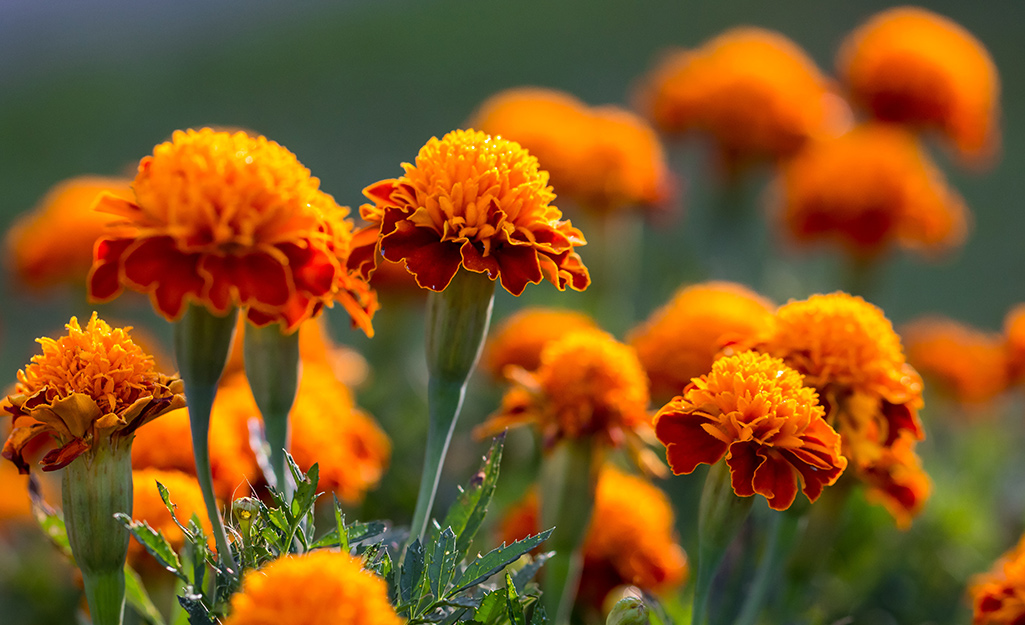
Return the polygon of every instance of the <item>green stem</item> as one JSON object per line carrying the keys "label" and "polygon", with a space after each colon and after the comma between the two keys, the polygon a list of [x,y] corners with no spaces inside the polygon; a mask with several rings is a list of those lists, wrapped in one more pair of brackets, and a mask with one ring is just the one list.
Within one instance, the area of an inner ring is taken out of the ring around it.
{"label": "green stem", "polygon": [[94,448],[65,467],[62,477],[64,517],[72,553],[82,573],[90,613],[95,625],[121,625],[125,602],[125,584],[124,569],[130,535],[127,530],[113,517],[116,512],[131,514],[133,499],[130,443],[118,444],[109,440],[95,441]]}
{"label": "green stem", "polygon": [[296,396],[299,380],[299,332],[283,335],[278,324],[271,324],[262,328],[248,325],[245,332],[244,347],[246,374],[256,402],[263,418],[264,436],[269,448],[268,455],[273,474],[275,485],[282,493],[286,501],[290,500],[295,485],[286,466],[285,454],[289,446],[289,416]]}
{"label": "green stem", "polygon": [[579,585],[583,562],[583,547],[591,521],[597,485],[595,468],[596,458],[593,441],[568,439],[559,443],[542,461],[540,480],[541,487],[540,504],[541,529],[556,527],[546,547],[555,551],[555,555],[545,564],[542,599],[548,612],[553,615],[555,625],[562,625],[569,622]]}
{"label": "green stem", "polygon": [[197,476],[211,524],[221,564],[236,574],[238,569],[231,551],[214,492],[209,451],[209,426],[213,403],[222,371],[227,360],[237,318],[237,309],[223,317],[217,317],[201,306],[190,306],[183,318],[175,325],[174,345],[177,362],[184,385],[189,412],[191,432]]}
{"label": "green stem", "polygon": [[765,545],[756,571],[746,595],[742,609],[735,621],[735,625],[754,625],[764,603],[770,583],[774,579],[778,579],[782,562],[788,554],[799,531],[798,530],[802,517],[789,511],[783,512],[770,511],[768,522],[765,532]]}
{"label": "green stem", "polygon": [[867,299],[871,297],[879,280],[879,264],[875,257],[855,256],[847,260],[843,282],[844,288],[848,294],[860,296]]}
{"label": "green stem", "polygon": [[423,539],[433,506],[445,458],[462,404],[467,381],[478,360],[490,320],[494,297],[495,283],[485,274],[478,274],[460,269],[444,291],[429,293],[426,317],[426,350],[429,379],[428,397],[429,407],[429,424],[424,466],[413,519],[410,529],[410,540]]}

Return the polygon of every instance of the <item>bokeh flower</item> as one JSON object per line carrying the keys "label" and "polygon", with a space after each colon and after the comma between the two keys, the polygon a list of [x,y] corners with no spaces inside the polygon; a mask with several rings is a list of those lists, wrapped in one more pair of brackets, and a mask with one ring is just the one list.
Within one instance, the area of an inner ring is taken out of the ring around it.
{"label": "bokeh flower", "polygon": [[89,280],[90,298],[104,302],[118,296],[125,287],[148,294],[156,310],[168,320],[180,320],[190,302],[201,305],[219,316],[237,306],[247,307],[248,318],[257,325],[279,322],[284,332],[291,332],[304,320],[318,315],[322,308],[339,300],[359,327],[371,335],[370,319],[377,301],[366,282],[345,268],[353,233],[347,210],[318,188],[320,184],[289,150],[265,138],[205,129],[174,132],[172,140],[156,146],[153,155],[142,159],[133,185],[134,201],[105,195],[96,209],[120,217],[117,227],[98,243]]}
{"label": "bokeh flower", "polygon": [[[675,539],[673,510],[668,498],[661,490],[642,478],[624,473],[606,464],[599,475],[593,516],[583,546],[583,564],[578,601],[600,608],[608,594],[619,585],[632,585],[650,593],[660,594],[678,588],[689,575],[688,558]],[[537,493],[532,491],[508,513],[501,526],[502,540],[509,542],[534,534],[539,530]]]}
{"label": "bokeh flower", "polygon": [[859,477],[868,487],[866,494],[867,500],[882,505],[893,517],[898,528],[903,529],[909,528],[913,520],[921,511],[932,491],[931,481],[921,465],[921,460],[914,451],[917,441],[913,435],[903,430],[896,440],[880,450],[876,457],[859,468]]}
{"label": "bokeh flower", "polygon": [[[157,481],[168,489],[170,500],[175,505],[175,517],[185,526],[194,515],[199,520],[200,525],[209,536],[211,531],[201,490],[194,476],[175,470],[142,469],[133,471],[133,502],[132,519],[146,521],[151,528],[161,533],[175,551],[179,551],[184,543],[184,535],[174,522],[157,489]],[[128,562],[134,568],[149,571],[163,570],[157,562],[150,556],[142,544],[134,539],[129,543]]]}
{"label": "bokeh flower", "polygon": [[282,623],[293,625],[399,625],[403,622],[389,604],[386,583],[371,572],[363,570],[361,560],[346,553],[318,549],[300,556],[285,556],[247,574],[243,581],[242,590],[231,597],[231,614],[224,620],[225,625],[274,625]]}
{"label": "bokeh flower", "polygon": [[1025,620],[1025,540],[1020,540],[1018,544],[996,561],[992,569],[973,578],[968,589],[973,605],[973,625],[1017,625]]}
{"label": "bokeh flower", "polygon": [[709,373],[693,380],[682,393],[659,410],[654,419],[656,437],[666,446],[667,460],[674,474],[690,474],[702,463],[711,465],[726,457],[734,492],[739,496],[763,495],[772,509],[785,510],[793,503],[800,488],[813,503],[825,487],[835,482],[847,466],[847,461],[840,453],[840,436],[827,424],[815,390],[804,385],[801,375],[776,358],[751,351],[718,358]]}
{"label": "bokeh flower", "polygon": [[18,218],[7,233],[5,244],[8,267],[19,282],[27,287],[40,290],[67,284],[84,285],[91,266],[94,243],[104,234],[108,224],[116,218],[92,210],[92,206],[101,194],[108,193],[122,199],[133,197],[129,179],[83,176],[66,180],[52,187],[32,211]]}
{"label": "bokeh flower", "polygon": [[1009,362],[1011,381],[1015,383],[1021,382],[1025,374],[1025,304],[1018,304],[1010,309],[1005,317],[1003,331]]}
{"label": "bokeh flower", "polygon": [[541,362],[541,352],[548,343],[564,336],[571,331],[583,329],[597,329],[596,323],[585,314],[575,310],[548,308],[524,308],[516,312],[505,320],[491,332],[484,349],[482,358],[484,369],[488,371],[495,377],[501,379],[507,366],[514,365],[530,371],[536,370]]}
{"label": "bokeh flower", "polygon": [[23,456],[26,445],[37,436],[48,434],[57,442],[58,448],[50,451],[41,460],[43,471],[52,471],[65,467],[82,454],[99,445],[130,445],[134,433],[143,425],[164,413],[184,405],[181,380],[154,371],[153,358],[146,354],[130,339],[129,328],[113,328],[94,313],[84,329],[74,316],[66,326],[67,335],[54,339],[46,337],[38,339],[43,352],[31,358],[31,363],[17,373],[18,380],[13,393],[0,402],[0,408],[13,417],[13,428],[3,448],[3,456],[16,464],[22,473],[29,472],[29,464]]}
{"label": "bokeh flower", "polygon": [[645,321],[629,333],[628,341],[634,348],[650,380],[652,396],[667,400],[680,392],[692,379],[710,371],[715,358],[724,345],[764,334],[773,322],[774,305],[745,286],[727,282],[707,282],[680,288],[668,303],[656,311]]}
{"label": "bokeh flower", "polygon": [[928,158],[913,136],[903,128],[880,124],[866,124],[838,137],[811,143],[782,167],[779,179],[781,225],[794,242],[804,244],[827,241],[839,244],[857,257],[872,257],[893,246],[924,252],[938,253],[960,246],[966,240],[971,216],[959,195],[948,186],[941,172]]}
{"label": "bokeh flower", "polygon": [[507,428],[529,423],[536,425],[547,447],[564,438],[577,439],[590,438],[617,446],[624,443],[632,445],[637,433],[649,428],[647,409],[649,399],[647,379],[633,349],[619,342],[602,330],[584,330],[571,331],[563,337],[547,343],[541,351],[539,368],[532,372],[511,366],[505,370],[514,385],[504,395],[500,409],[475,431],[478,436],[495,435]]}
{"label": "bokeh flower", "polygon": [[751,160],[776,159],[791,155],[808,140],[840,134],[849,122],[850,112],[830,82],[799,47],[781,34],[768,30],[747,27],[728,30],[696,49],[671,52],[644,80],[638,96],[638,107],[663,133],[676,134],[694,131],[710,136],[718,147],[725,163],[734,168]]}
{"label": "bokeh flower", "polygon": [[946,135],[963,157],[975,162],[992,156],[998,146],[999,78],[996,68],[985,47],[965,29],[949,19],[918,7],[897,7],[878,13],[849,35],[841,47],[837,62],[838,70],[854,102],[880,120],[939,130]]}
{"label": "bokeh flower", "polygon": [[590,107],[569,94],[549,89],[525,87],[509,89],[496,94],[483,103],[472,119],[471,125],[489,134],[516,141],[538,159],[542,167],[550,173],[552,185],[562,197],[571,199],[586,209],[608,211],[630,206],[664,206],[671,197],[674,185],[664,150],[656,133],[645,121],[630,112],[615,106]]}
{"label": "bokeh flower", "polygon": [[908,362],[928,381],[934,382],[939,392],[962,404],[979,406],[988,403],[1007,390],[1009,383],[1009,361],[1004,338],[999,334],[985,332],[945,317],[931,316],[917,319],[902,328],[901,334],[906,349]]}
{"label": "bokeh flower", "polygon": [[591,280],[575,248],[586,243],[581,233],[567,221],[561,221],[562,214],[551,202],[556,198],[548,182],[548,173],[539,168],[538,161],[517,143],[473,130],[458,130],[430,140],[420,151],[414,164],[404,163],[403,177],[379,181],[363,191],[374,203],[361,205],[360,214],[370,225],[356,234],[350,265],[367,277],[375,270],[378,254],[391,261],[403,261],[422,288],[443,292],[460,267],[501,281],[502,286],[513,295],[520,295],[528,283],[535,284],[545,278],[560,289],[584,290]]}

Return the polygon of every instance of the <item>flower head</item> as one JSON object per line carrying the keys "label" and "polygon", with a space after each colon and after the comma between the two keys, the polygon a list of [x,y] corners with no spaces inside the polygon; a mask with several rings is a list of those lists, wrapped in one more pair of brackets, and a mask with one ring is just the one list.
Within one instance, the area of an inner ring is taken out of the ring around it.
{"label": "flower head", "polygon": [[744,286],[726,282],[708,282],[692,285],[678,290],[667,304],[651,315],[648,320],[630,332],[628,340],[635,349],[649,377],[653,396],[669,398],[679,393],[692,379],[709,371],[716,356],[725,345],[764,334],[770,327],[773,320],[773,304]]}
{"label": "flower head", "polygon": [[539,168],[538,161],[517,143],[472,130],[458,130],[430,140],[420,151],[414,164],[404,163],[403,177],[379,181],[363,191],[374,203],[361,206],[361,216],[371,225],[357,233],[350,264],[367,277],[374,271],[379,253],[392,262],[403,261],[422,288],[444,291],[460,267],[500,280],[505,290],[519,296],[528,283],[535,284],[546,278],[560,289],[584,290],[591,280],[575,248],[586,243],[581,233],[567,221],[561,221],[561,211],[550,203],[556,198],[548,182],[548,173]]}
{"label": "flower head", "polygon": [[318,188],[320,184],[289,150],[265,138],[205,129],[174,132],[172,140],[156,146],[153,155],[142,159],[133,186],[134,202],[105,195],[96,209],[121,217],[119,228],[99,241],[89,279],[90,298],[102,302],[116,297],[125,287],[148,294],[156,310],[170,321],[179,319],[191,301],[221,315],[236,306],[247,307],[249,319],[260,326],[277,321],[287,333],[337,300],[342,303],[356,324],[371,335],[370,319],[377,301],[365,281],[345,269],[353,233],[347,210]]}
{"label": "flower head", "polygon": [[[172,502],[175,506],[175,516],[182,524],[186,524],[195,514],[208,536],[211,531],[205,510],[205,504],[199,485],[194,476],[178,471],[167,471],[155,469],[142,469],[132,471],[133,487],[133,504],[132,515],[133,519],[146,521],[150,527],[161,533],[175,551],[179,551],[184,543],[184,536],[179,527],[174,522],[157,489],[158,482],[167,488]],[[133,539],[129,544],[128,559],[130,565],[136,568],[148,566],[152,568],[159,566],[148,555],[142,544]]]}
{"label": "flower head", "polygon": [[941,172],[933,165],[912,135],[899,127],[876,124],[860,126],[841,136],[812,143],[783,166],[779,180],[782,222],[791,238],[798,243],[834,241],[856,256],[871,257],[892,246],[928,252],[941,252],[964,244],[971,216],[958,194],[948,186]]}
{"label": "flower head", "polygon": [[632,348],[616,341],[611,335],[599,330],[577,330],[545,345],[541,352],[539,367],[533,373],[513,367],[506,370],[515,384],[504,396],[500,410],[478,429],[478,435],[489,435],[523,423],[534,423],[549,446],[561,438],[580,438],[593,437],[617,446],[635,432],[648,427],[647,407],[649,399],[646,376]]}
{"label": "flower head", "polygon": [[282,623],[294,625],[399,625],[403,622],[388,603],[386,583],[372,573],[362,569],[361,560],[346,553],[318,549],[300,556],[285,556],[247,574],[243,580],[242,590],[231,597],[231,615],[224,621],[225,625],[268,625]]}
{"label": "flower head", "polygon": [[[599,476],[592,520],[582,547],[584,560],[578,600],[600,607],[608,593],[618,586],[628,584],[652,593],[661,593],[677,587],[685,581],[689,573],[687,557],[674,536],[674,513],[667,496],[647,480],[623,473],[610,466],[604,466]],[[502,539],[510,542],[538,532],[538,497],[532,492],[508,514],[502,526]]]}
{"label": "flower head", "polygon": [[840,452],[840,437],[826,422],[815,390],[805,386],[801,375],[776,358],[751,351],[716,359],[709,373],[693,380],[683,393],[661,408],[655,416],[655,434],[666,447],[668,463],[675,474],[690,474],[700,464],[714,464],[725,456],[730,470],[732,487],[738,496],[763,495],[772,509],[785,510],[793,504],[799,487],[813,503],[825,487],[834,483],[848,464]]}
{"label": "flower head", "polygon": [[538,88],[514,88],[489,97],[474,116],[473,125],[492,135],[514,140],[531,152],[551,175],[551,182],[560,195],[574,200],[585,208],[600,210],[613,210],[630,205],[661,206],[670,198],[673,185],[664,150],[655,132],[647,123],[630,112],[614,106],[590,107],[569,95],[558,91]]}
{"label": "flower head", "polygon": [[984,46],[964,28],[949,19],[918,7],[899,7],[886,10],[874,16],[848,36],[841,49],[837,62],[838,69],[854,101],[880,120],[936,129],[944,133],[965,158],[976,161],[993,154],[998,144],[997,130],[999,113],[999,79],[996,68]]}
{"label": "flower head", "polygon": [[101,194],[108,193],[123,199],[130,198],[132,193],[129,179],[93,177],[85,176],[66,180],[53,187],[31,212],[20,217],[12,226],[6,237],[7,259],[9,267],[20,283],[36,289],[44,289],[63,284],[83,284],[91,266],[94,243],[104,234],[108,224],[116,218],[90,209]]}
{"label": "flower head", "polygon": [[973,625],[1017,625],[1025,619],[1025,540],[1021,540],[1015,547],[998,559],[991,570],[977,576],[971,581],[968,592],[971,597],[973,606]]}
{"label": "flower head", "polygon": [[846,106],[834,92],[830,82],[799,47],[779,33],[757,28],[738,28],[722,33],[696,50],[672,52],[645,80],[639,97],[641,110],[663,132],[674,134],[696,131],[710,135],[717,144],[726,162],[734,165],[754,159],[774,159],[791,155],[808,139],[834,135],[842,131],[849,116]]}
{"label": "flower head", "polygon": [[1007,390],[1009,367],[1007,351],[1003,337],[998,334],[990,334],[950,319],[942,317],[923,317],[907,325],[902,331],[908,362],[927,379],[936,382],[939,391],[963,404],[985,404]]}
{"label": "flower head", "polygon": [[514,365],[530,371],[536,370],[541,362],[541,352],[547,344],[575,330],[588,329],[597,329],[596,323],[589,317],[581,312],[561,309],[537,308],[523,308],[503,321],[490,335],[484,349],[483,360],[483,367],[497,378],[501,378],[507,366]]}
{"label": "flower head", "polygon": [[1020,382],[1025,376],[1025,304],[1018,304],[1007,313],[1004,320],[1004,336],[1009,362],[1011,381]]}
{"label": "flower head", "polygon": [[168,411],[184,405],[181,380],[155,372],[152,358],[144,353],[131,339],[126,328],[113,328],[94,314],[84,329],[74,316],[66,326],[68,334],[57,339],[40,338],[42,353],[33,357],[30,364],[18,372],[15,392],[0,402],[0,408],[12,416],[14,428],[4,445],[3,456],[16,464],[23,474],[30,470],[23,453],[28,442],[42,434],[50,434],[60,447],[46,454],[41,462],[44,471],[61,469],[95,445],[130,441],[139,427]]}

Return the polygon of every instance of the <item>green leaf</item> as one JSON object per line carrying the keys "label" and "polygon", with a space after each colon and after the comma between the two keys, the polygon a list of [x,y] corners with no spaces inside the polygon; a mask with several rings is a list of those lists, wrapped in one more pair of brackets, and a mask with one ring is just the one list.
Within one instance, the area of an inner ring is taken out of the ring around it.
{"label": "green leaf", "polygon": [[506,591],[506,609],[511,625],[526,625],[526,617],[523,606],[519,599],[519,594],[516,589],[510,574],[506,573],[505,585]]}
{"label": "green leaf", "polygon": [[154,605],[145,588],[139,576],[131,567],[125,565],[125,599],[128,604],[151,625],[166,625],[164,619]]}
{"label": "green leaf", "polygon": [[534,609],[530,619],[530,625],[547,625],[548,621],[546,612],[543,606],[539,602],[535,602]]}
{"label": "green leaf", "polygon": [[518,592],[522,593],[525,587],[534,577],[543,564],[554,555],[555,552],[546,552],[533,557],[529,562],[513,574],[513,578],[514,584]]}
{"label": "green leaf", "polygon": [[348,553],[350,549],[348,536],[348,532],[345,525],[345,517],[340,504],[336,495],[332,493],[334,504],[334,511],[336,523],[338,542],[338,546],[343,553]]}
{"label": "green leaf", "polygon": [[458,538],[456,549],[460,560],[465,557],[475,536],[483,521],[496,487],[504,444],[505,434],[503,433],[494,439],[480,470],[472,478],[457,500],[448,511],[441,527],[451,527]]}
{"label": "green leaf", "polygon": [[47,503],[42,493],[40,484],[36,475],[30,474],[29,481],[29,492],[32,511],[45,536],[69,559],[73,559],[65,524],[62,515]]}
{"label": "green leaf", "polygon": [[201,595],[186,592],[177,597],[179,603],[188,616],[189,625],[216,625],[216,622],[205,604],[203,603]]}
{"label": "green leaf", "polygon": [[490,625],[499,623],[506,614],[507,592],[504,588],[485,594],[474,614],[474,620],[485,625]]}
{"label": "green leaf", "polygon": [[185,581],[189,581],[181,567],[181,563],[177,555],[162,533],[155,530],[145,521],[134,521],[126,514],[119,512],[114,514],[114,518],[122,523],[147,551],[167,570]]}
{"label": "green leaf", "polygon": [[536,535],[527,537],[508,545],[504,545],[475,560],[468,565],[455,583],[456,587],[448,593],[449,597],[460,591],[480,583],[484,581],[510,564],[546,540],[554,530],[548,529]]}
{"label": "green leaf", "polygon": [[399,597],[402,603],[416,602],[420,599],[420,595],[414,595],[415,590],[421,579],[424,566],[424,559],[423,548],[418,538],[408,547],[400,569],[399,584]]}
{"label": "green leaf", "polygon": [[428,561],[428,575],[433,596],[437,598],[442,598],[454,575],[457,559],[456,546],[457,538],[451,527],[446,527],[435,544]]}
{"label": "green leaf", "polygon": [[163,502],[170,514],[173,521],[183,533],[186,540],[193,540],[193,536],[188,528],[182,525],[177,518],[174,511],[177,506],[171,502],[168,489],[158,481],[156,481],[156,486]]}

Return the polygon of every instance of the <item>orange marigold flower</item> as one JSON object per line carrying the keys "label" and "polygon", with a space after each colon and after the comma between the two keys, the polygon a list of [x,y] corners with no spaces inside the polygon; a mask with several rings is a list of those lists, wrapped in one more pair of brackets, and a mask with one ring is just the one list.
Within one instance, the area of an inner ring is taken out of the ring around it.
{"label": "orange marigold flower", "polygon": [[414,164],[403,163],[405,173],[401,178],[379,181],[363,191],[374,203],[361,205],[360,214],[371,225],[357,233],[349,263],[367,277],[374,271],[379,253],[392,262],[403,261],[420,286],[437,292],[446,289],[459,267],[500,280],[503,287],[514,295],[520,295],[528,283],[535,284],[546,278],[560,289],[584,290],[591,280],[575,248],[586,243],[582,234],[567,221],[561,221],[561,211],[550,203],[556,198],[548,182],[548,173],[539,168],[537,159],[515,142],[472,130],[458,130],[430,140],[420,151]]}
{"label": "orange marigold flower", "polygon": [[893,516],[898,528],[903,529],[910,527],[912,520],[918,515],[931,493],[931,482],[922,467],[920,459],[914,452],[916,440],[909,432],[901,432],[900,436],[889,446],[882,449],[877,457],[859,469],[859,477],[869,486],[865,497],[872,502],[879,503]]}
{"label": "orange marigold flower", "polygon": [[[133,470],[133,504],[132,517],[136,520],[144,520],[155,530],[161,533],[176,552],[184,545],[184,536],[172,519],[159,493],[156,485],[157,481],[168,489],[171,501],[175,506],[175,515],[181,523],[186,524],[195,515],[208,535],[211,531],[201,490],[195,477],[176,470],[168,471],[153,469]],[[128,562],[132,567],[153,570],[161,568],[138,541],[134,539],[129,543]]]}
{"label": "orange marigold flower", "polygon": [[638,98],[641,110],[663,132],[674,134],[696,131],[710,135],[718,145],[725,162],[732,165],[763,158],[774,159],[791,155],[808,139],[839,134],[849,122],[849,111],[828,80],[800,48],[781,34],[763,29],[746,27],[729,30],[696,49],[671,52],[645,79]]}
{"label": "orange marigold flower", "polygon": [[488,134],[514,140],[531,152],[550,174],[552,183],[561,196],[571,198],[586,208],[607,211],[631,205],[660,206],[669,200],[674,186],[664,150],[656,133],[647,123],[630,112],[614,106],[590,107],[570,95],[554,90],[527,87],[510,89],[490,97],[475,114],[472,124]]}
{"label": "orange marigold flower", "polygon": [[5,495],[0,498],[0,529],[9,522],[18,521],[31,521],[31,505],[28,490],[29,476],[21,475],[14,465],[4,462],[0,466],[0,489]]}
{"label": "orange marigold flower", "polygon": [[40,290],[63,284],[83,284],[91,266],[94,243],[103,235],[108,224],[115,219],[111,216],[91,210],[97,198],[106,192],[123,199],[132,197],[130,179],[84,176],[66,180],[53,187],[32,211],[20,217],[11,227],[6,237],[7,263],[16,278],[24,285]]}
{"label": "orange marigold flower", "polygon": [[37,340],[42,348],[42,353],[32,357],[30,364],[18,372],[15,392],[0,402],[0,408],[13,417],[13,428],[3,448],[3,456],[16,464],[23,474],[30,470],[23,453],[28,443],[40,434],[50,434],[60,446],[42,457],[41,464],[44,471],[59,470],[102,441],[130,443],[138,428],[166,412],[185,405],[181,380],[154,371],[153,358],[144,353],[129,337],[130,328],[113,328],[94,313],[84,329],[74,316],[66,326],[68,334],[57,339],[45,337]]}
{"label": "orange marigold flower", "polygon": [[847,461],[840,453],[840,436],[827,424],[815,390],[805,386],[801,375],[776,358],[752,351],[716,359],[709,373],[693,380],[682,393],[659,410],[654,419],[656,437],[666,446],[668,463],[675,474],[691,474],[699,464],[714,464],[725,456],[730,470],[732,487],[738,496],[763,495],[772,509],[785,510],[792,504],[800,487],[813,503],[825,487],[833,484],[847,466]]}
{"label": "orange marigold flower", "polygon": [[169,320],[179,319],[191,301],[221,315],[235,306],[247,307],[249,319],[259,326],[278,321],[286,332],[292,332],[301,321],[317,315],[324,306],[340,301],[352,317],[353,323],[372,335],[370,320],[377,300],[365,281],[345,269],[353,233],[347,210],[318,188],[320,183],[287,149],[261,136],[251,137],[243,132],[229,133],[206,129],[174,132],[172,140],[156,146],[153,155],[142,158],[133,186],[135,201],[103,196],[96,209],[121,217],[119,228],[98,242],[89,281],[90,298],[103,302],[118,296],[124,287],[149,294],[155,309]]}
{"label": "orange marigold flower", "polygon": [[507,366],[514,365],[530,371],[536,370],[541,362],[541,352],[548,343],[564,336],[571,331],[583,329],[598,329],[596,323],[584,313],[563,309],[541,308],[525,308],[518,311],[504,321],[491,333],[485,346],[482,360],[484,368],[497,378],[501,378]]}
{"label": "orange marigold flower", "polygon": [[812,143],[783,166],[779,179],[782,224],[795,242],[835,241],[857,256],[872,257],[892,245],[927,252],[941,252],[964,244],[969,228],[970,215],[960,196],[948,186],[941,172],[933,165],[912,135],[899,127],[868,123],[838,137]]}
{"label": "orange marigold flower", "polygon": [[904,339],[909,363],[926,378],[936,381],[939,391],[964,404],[982,404],[990,401],[1007,390],[1009,383],[1008,375],[1009,371],[1008,355],[1003,337],[998,334],[989,334],[945,317],[923,317],[907,325],[901,333]]}
{"label": "orange marigold flower", "polygon": [[1018,304],[1009,311],[1005,317],[1004,324],[1004,334],[1009,361],[1011,381],[1020,382],[1025,375],[1025,304]]}
{"label": "orange marigold flower", "polygon": [[363,570],[361,560],[346,553],[318,549],[299,556],[285,556],[245,575],[241,590],[231,597],[231,614],[224,620],[225,625],[277,625],[283,623],[294,625],[401,625],[404,621],[398,617],[388,601],[386,583],[371,572]]}
{"label": "orange marigold flower", "polygon": [[651,315],[648,320],[631,331],[628,337],[648,375],[653,396],[669,398],[679,393],[692,379],[710,371],[716,356],[724,345],[764,334],[772,325],[774,304],[742,285],[726,282],[706,282],[679,289],[670,301]]}
{"label": "orange marigold flower", "polygon": [[949,19],[918,7],[899,7],[886,10],[872,17],[848,37],[842,46],[837,61],[838,70],[854,101],[880,120],[937,129],[947,135],[964,158],[976,161],[992,156],[998,145],[999,79],[996,68],[984,46],[964,28]]}
{"label": "orange marigold flower", "polygon": [[[690,574],[686,555],[675,539],[673,509],[666,495],[645,479],[623,473],[610,466],[604,466],[600,474],[596,492],[593,519],[584,542],[583,551],[584,560],[578,600],[600,608],[609,593],[618,586],[629,584],[651,593],[663,593],[679,587]],[[538,494],[532,491],[523,501],[510,511],[502,525],[502,539],[510,542],[538,532]]]}
{"label": "orange marigold flower", "polygon": [[973,625],[1018,625],[1025,620],[1025,538],[1012,549],[999,558],[990,571],[976,576],[970,583],[968,592],[971,597],[973,606]]}
{"label": "orange marigold flower", "polygon": [[646,376],[632,348],[616,341],[611,335],[599,330],[577,330],[545,345],[541,352],[539,368],[533,372],[511,367],[506,371],[515,385],[504,396],[501,408],[484,424],[477,428],[477,436],[495,435],[508,427],[529,423],[535,424],[541,433],[547,446],[562,438],[594,437],[614,445],[631,444],[635,433],[647,429],[649,424],[647,409],[649,398]]}

